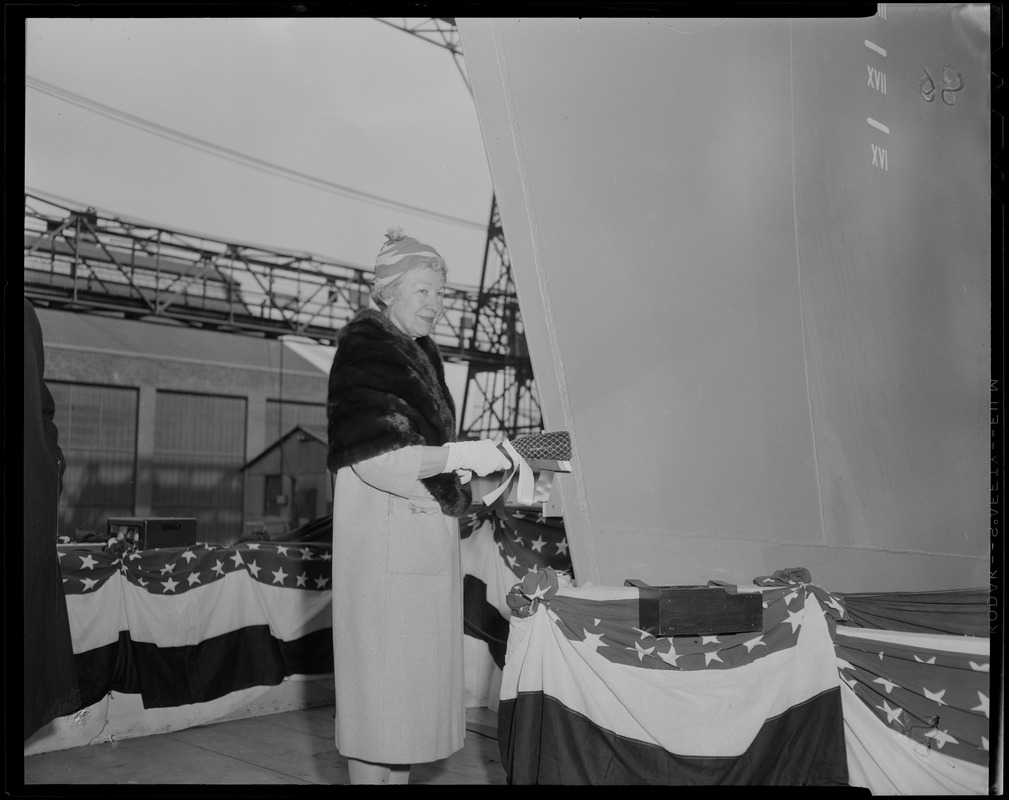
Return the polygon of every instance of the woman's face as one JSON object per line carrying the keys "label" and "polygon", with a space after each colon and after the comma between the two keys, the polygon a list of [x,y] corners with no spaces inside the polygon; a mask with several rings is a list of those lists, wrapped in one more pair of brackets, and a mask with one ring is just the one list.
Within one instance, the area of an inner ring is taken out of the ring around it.
{"label": "woman's face", "polygon": [[443,274],[427,267],[414,267],[403,275],[394,296],[386,310],[387,317],[401,331],[412,338],[427,336],[433,332],[435,324],[443,309],[445,279]]}

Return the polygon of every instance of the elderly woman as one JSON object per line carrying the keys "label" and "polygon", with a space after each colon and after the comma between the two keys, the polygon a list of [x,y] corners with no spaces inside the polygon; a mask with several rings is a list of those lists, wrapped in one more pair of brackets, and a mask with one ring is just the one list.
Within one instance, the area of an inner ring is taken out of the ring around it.
{"label": "elderly woman", "polygon": [[329,381],[328,413],[329,439],[328,464],[334,478],[333,583],[332,595],[337,749],[349,760],[350,783],[408,783],[410,764],[443,759],[462,747],[465,732],[462,589],[458,520],[471,506],[470,477],[510,468],[510,461],[491,440],[455,442],[455,406],[445,382],[442,359],[431,335],[442,311],[447,266],[436,250],[391,228],[376,261],[372,298],[380,310],[363,309],[340,332]]}

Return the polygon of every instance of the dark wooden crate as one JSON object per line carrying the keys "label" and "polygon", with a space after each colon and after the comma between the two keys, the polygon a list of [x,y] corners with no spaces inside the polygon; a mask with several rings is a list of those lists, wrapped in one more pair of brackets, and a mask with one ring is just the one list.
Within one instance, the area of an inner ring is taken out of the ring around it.
{"label": "dark wooden crate", "polygon": [[197,520],[193,518],[110,518],[107,523],[107,531],[110,538],[122,533],[126,535],[127,539],[136,541],[139,550],[189,546],[196,543],[196,532]]}
{"label": "dark wooden crate", "polygon": [[731,593],[722,587],[694,586],[652,586],[636,579],[627,579],[625,585],[639,588],[639,628],[655,636],[714,635],[748,632],[760,632],[763,628],[763,609],[761,592]]}

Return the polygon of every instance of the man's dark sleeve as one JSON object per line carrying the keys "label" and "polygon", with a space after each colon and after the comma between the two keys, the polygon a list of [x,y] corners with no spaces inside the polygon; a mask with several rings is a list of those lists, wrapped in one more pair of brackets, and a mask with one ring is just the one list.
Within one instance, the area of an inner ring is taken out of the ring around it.
{"label": "man's dark sleeve", "polygon": [[41,330],[34,310],[25,299],[26,329],[26,336],[30,336],[34,343],[33,355],[37,365],[40,409],[41,413],[43,440],[50,457],[56,465],[58,474],[58,492],[62,495],[63,485],[63,477],[66,466],[64,455],[59,444],[59,434],[55,421],[55,402],[44,380],[44,354]]}

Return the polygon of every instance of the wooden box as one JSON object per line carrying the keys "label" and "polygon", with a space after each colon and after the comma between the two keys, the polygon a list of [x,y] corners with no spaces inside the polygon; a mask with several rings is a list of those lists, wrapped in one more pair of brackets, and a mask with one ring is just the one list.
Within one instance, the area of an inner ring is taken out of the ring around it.
{"label": "wooden box", "polygon": [[107,535],[111,538],[123,537],[129,543],[134,543],[138,550],[189,546],[196,543],[196,532],[197,520],[193,518],[153,518],[112,518],[107,521]]}
{"label": "wooden box", "polygon": [[762,595],[759,590],[731,593],[722,587],[694,586],[652,586],[636,579],[627,579],[624,585],[639,588],[639,629],[659,637],[691,635],[701,636],[763,631]]}

